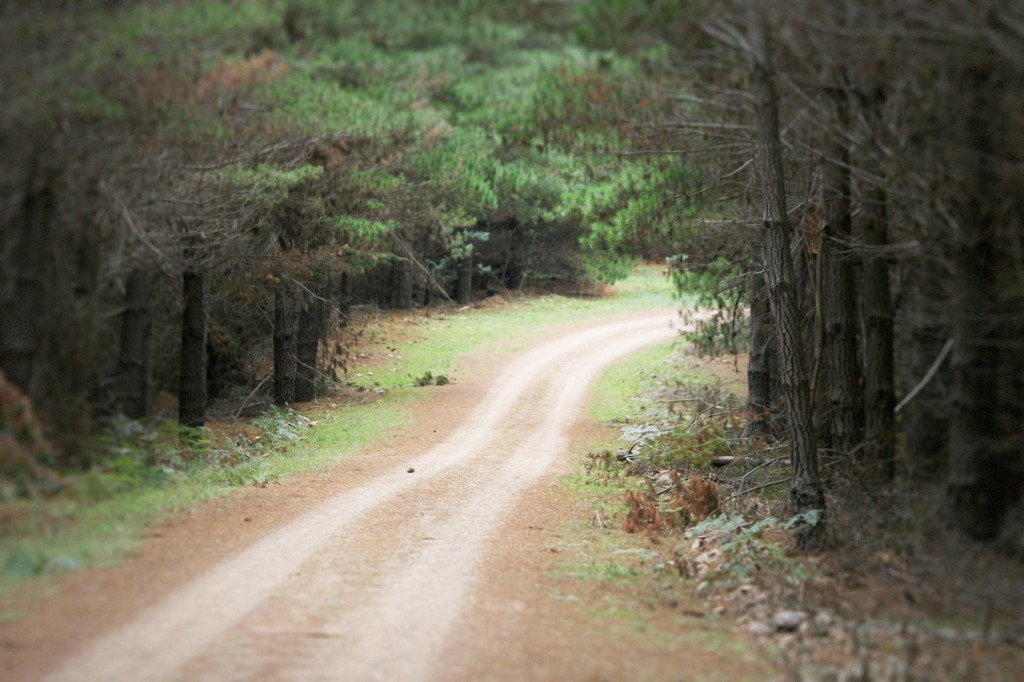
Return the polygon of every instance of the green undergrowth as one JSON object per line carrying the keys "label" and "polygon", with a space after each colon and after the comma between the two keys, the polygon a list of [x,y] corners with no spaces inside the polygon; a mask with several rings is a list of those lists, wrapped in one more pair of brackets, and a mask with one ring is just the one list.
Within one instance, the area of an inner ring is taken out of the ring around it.
{"label": "green undergrowth", "polygon": [[411,397],[407,395],[371,404],[341,406],[321,415],[306,416],[291,409],[275,409],[253,420],[244,434],[215,437],[207,429],[182,429],[175,424],[160,424],[145,438],[129,443],[122,440],[120,456],[105,461],[103,467],[66,477],[66,492],[49,499],[20,500],[1,504],[3,529],[0,539],[0,618],[13,618],[24,605],[22,598],[43,590],[48,579],[69,571],[115,565],[132,552],[153,522],[243,487],[273,485],[290,476],[326,468],[381,439],[387,432],[409,422]]}
{"label": "green undergrowth", "polygon": [[[130,553],[153,522],[242,487],[274,485],[291,476],[327,468],[377,442],[409,421],[413,404],[426,398],[442,376],[457,379],[459,357],[496,345],[511,353],[550,334],[554,328],[618,313],[672,305],[669,285],[655,266],[640,269],[604,298],[590,299],[556,296],[524,298],[496,308],[458,311],[451,308],[416,317],[415,339],[393,353],[388,365],[349,378],[352,384],[367,388],[372,400],[333,403],[329,395],[305,412],[275,408],[249,421],[189,430],[170,422],[144,424],[127,420],[112,421],[95,437],[92,447],[104,450],[94,458],[99,464],[83,473],[65,475],[64,491],[54,497],[0,502],[0,617],[15,618],[25,595],[41,591],[49,578],[70,571],[114,564]],[[417,381],[429,373],[433,382]]]}

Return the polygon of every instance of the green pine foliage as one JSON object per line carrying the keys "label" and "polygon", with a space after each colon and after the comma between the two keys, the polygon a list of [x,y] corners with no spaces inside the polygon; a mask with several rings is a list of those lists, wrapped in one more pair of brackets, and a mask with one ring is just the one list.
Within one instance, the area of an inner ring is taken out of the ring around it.
{"label": "green pine foliage", "polygon": [[[437,301],[436,287],[454,287],[458,265],[471,253],[477,275],[502,288],[617,281],[627,274],[639,256],[662,257],[693,208],[678,203],[696,172],[675,160],[633,155],[636,124],[662,115],[665,99],[652,75],[666,56],[647,46],[630,54],[608,52],[560,22],[538,20],[537,9],[489,0],[360,2],[327,0],[189,0],[161,3],[130,1],[114,3],[76,2],[61,10],[27,6],[0,10],[6,41],[0,48],[0,72],[5,90],[0,138],[12,148],[0,181],[4,196],[20,196],[27,172],[42,154],[57,172],[61,237],[87,255],[102,281],[80,285],[74,253],[66,263],[67,284],[51,307],[96,312],[76,328],[75,339],[115,339],[126,281],[136,267],[156,273],[155,338],[180,339],[179,279],[183,270],[198,267],[208,276],[218,391],[249,394],[265,369],[275,291],[291,279],[321,293],[348,277],[386,283],[388,269],[411,249],[421,265],[414,273]],[[75,400],[54,397],[55,404],[82,405],[101,397],[96,417],[111,411],[114,399],[91,384],[113,385],[91,367],[116,368],[116,343],[106,343],[72,371],[54,360],[53,376],[80,393]],[[173,391],[177,383],[178,351],[166,341],[155,353],[155,389]],[[576,26],[611,21],[584,2]],[[388,297],[368,284],[358,294],[386,303]],[[89,428],[88,419],[57,429],[69,435]]]}
{"label": "green pine foliage", "polygon": [[[583,245],[594,263],[620,261],[627,244],[661,239],[674,229],[664,207],[677,191],[672,174],[689,171],[654,169],[650,163],[616,163],[610,178],[605,155],[621,153],[631,145],[620,132],[621,118],[644,115],[653,87],[644,73],[649,53],[632,58],[580,47],[595,43],[584,36],[636,13],[621,2],[606,8],[584,2],[577,37],[507,20],[523,15],[486,0],[423,3],[406,0],[366,3],[314,0],[131,3],[112,13],[84,2],[76,12],[38,12],[18,16],[33,35],[59,36],[71,46],[63,57],[34,65],[34,77],[14,93],[20,113],[38,121],[70,116],[86,125],[125,126],[158,150],[178,150],[193,158],[200,148],[214,156],[300,138],[363,140],[362,150],[338,169],[342,177],[364,172],[364,165],[380,169],[406,186],[380,193],[368,186],[369,201],[324,201],[324,218],[336,226],[368,220],[379,225],[440,222],[452,231],[509,211],[527,225],[567,218],[596,233]],[[279,200],[297,169],[289,166],[274,171],[266,160],[256,158],[218,174],[219,180],[230,174],[237,187],[250,178],[251,202],[266,203],[271,193]],[[335,183],[347,189],[361,180],[345,177]],[[385,220],[376,201],[393,211]],[[580,210],[576,202],[599,205]],[[599,277],[618,278],[610,270]]]}

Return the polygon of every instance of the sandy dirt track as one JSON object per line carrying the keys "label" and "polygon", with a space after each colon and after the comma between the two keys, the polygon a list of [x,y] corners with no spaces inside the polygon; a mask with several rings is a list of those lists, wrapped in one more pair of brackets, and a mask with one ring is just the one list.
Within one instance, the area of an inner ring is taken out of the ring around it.
{"label": "sandy dirt track", "polygon": [[513,357],[484,387],[466,386],[472,406],[452,430],[450,418],[440,419],[435,430],[419,416],[414,438],[390,453],[377,453],[361,474],[337,486],[338,490],[259,539],[212,565],[96,638],[81,642],[44,680],[424,680],[453,678],[441,655],[472,594],[485,601],[487,586],[478,584],[483,550],[518,499],[566,450],[568,430],[580,412],[589,383],[605,365],[644,346],[673,339],[673,311],[658,311],[614,320],[561,335]]}

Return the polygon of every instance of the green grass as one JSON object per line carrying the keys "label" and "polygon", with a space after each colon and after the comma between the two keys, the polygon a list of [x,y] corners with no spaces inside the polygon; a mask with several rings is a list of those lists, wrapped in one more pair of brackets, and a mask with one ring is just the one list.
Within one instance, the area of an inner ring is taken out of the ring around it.
{"label": "green grass", "polygon": [[0,619],[9,619],[20,615],[17,609],[25,606],[18,597],[45,591],[45,581],[54,575],[83,568],[108,566],[117,563],[136,546],[147,524],[153,520],[184,509],[227,491],[228,487],[199,477],[157,488],[137,489],[116,494],[108,500],[94,504],[68,499],[58,499],[24,509],[29,527],[14,537],[5,537],[0,542]]}
{"label": "green grass", "polygon": [[[280,442],[233,466],[202,458],[153,481],[149,474],[157,469],[149,464],[124,470],[95,471],[74,477],[74,491],[48,500],[17,501],[0,505],[7,532],[0,540],[0,618],[16,618],[26,595],[42,593],[49,578],[68,571],[116,564],[132,552],[151,523],[243,486],[272,484],[310,471],[325,469],[385,438],[389,432],[408,423],[414,403],[429,397],[429,390],[414,387],[414,379],[428,370],[435,375],[456,373],[459,358],[479,350],[498,347],[510,354],[542,338],[556,327],[626,311],[673,305],[669,285],[655,267],[646,267],[616,288],[613,296],[600,299],[581,299],[552,296],[519,300],[491,311],[451,312],[441,311],[428,317],[417,317],[416,340],[405,344],[387,366],[373,369],[373,375],[355,379],[384,392],[371,404],[341,406],[316,416],[317,426],[308,428],[275,412],[262,417],[265,434],[281,433]],[[207,443],[203,447],[216,450],[224,444]]]}
{"label": "green grass", "polygon": [[[654,546],[644,534],[627,534],[621,530],[626,516],[625,491],[644,486],[642,479],[626,476],[620,466],[596,466],[588,470],[583,460],[573,474],[564,477],[561,483],[575,495],[580,512],[565,520],[557,549],[564,558],[552,571],[563,583],[552,598],[580,603],[602,631],[635,644],[654,657],[699,649],[756,667],[764,659],[760,652],[735,637],[732,622],[708,616],[698,618],[683,611],[668,612],[651,605],[676,594],[683,603],[689,599],[689,586],[677,578],[674,569],[658,568],[672,540]],[[658,407],[651,400],[651,391],[668,372],[675,378],[679,370],[670,368],[671,343],[636,353],[605,370],[595,383],[588,409],[592,418],[605,423],[629,422]],[[687,671],[687,679],[714,680],[738,678],[711,669]],[[616,449],[620,441],[610,440],[591,442],[583,454]],[[595,585],[600,590],[601,600],[576,595],[591,594]],[[759,673],[741,679],[765,679]],[[636,679],[645,679],[645,671],[638,670]]]}
{"label": "green grass", "polygon": [[409,406],[411,395],[405,394],[369,405],[342,406],[320,419],[317,426],[297,432],[295,442],[230,467],[196,464],[159,485],[148,485],[137,478],[118,477],[113,472],[94,472],[72,477],[76,491],[47,501],[31,500],[3,504],[10,514],[24,519],[14,532],[0,540],[0,619],[16,618],[21,605],[15,597],[26,589],[26,581],[44,581],[31,591],[40,592],[49,578],[69,571],[117,564],[137,546],[149,524],[244,486],[273,484],[289,476],[325,469],[379,440],[388,432],[407,423],[411,412]]}
{"label": "green grass", "polygon": [[422,338],[402,344],[389,363],[373,369],[359,372],[352,377],[354,383],[369,388],[373,387],[394,390],[409,386],[428,371],[435,375],[453,373],[460,357],[484,349],[511,353],[519,351],[541,340],[559,326],[626,312],[674,305],[670,284],[655,266],[645,266],[637,269],[631,277],[614,287],[612,296],[597,299],[568,297],[551,295],[517,300],[498,308],[467,313],[443,312],[426,317],[409,317],[417,323],[415,334]]}
{"label": "green grass", "polygon": [[595,384],[594,395],[589,407],[589,413],[595,419],[602,422],[619,422],[639,416],[645,408],[640,396],[644,389],[649,388],[668,357],[673,352],[677,342],[651,347],[631,355],[623,361],[613,366],[602,375]]}

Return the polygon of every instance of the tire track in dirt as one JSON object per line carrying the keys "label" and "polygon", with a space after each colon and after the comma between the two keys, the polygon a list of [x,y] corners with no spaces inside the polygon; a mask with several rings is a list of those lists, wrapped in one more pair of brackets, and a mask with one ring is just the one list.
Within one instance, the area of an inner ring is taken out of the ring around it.
{"label": "tire track in dirt", "polygon": [[520,492],[533,483],[564,449],[567,430],[592,379],[604,365],[643,346],[672,339],[671,311],[658,312],[569,334],[518,355],[499,376],[485,398],[452,436],[413,460],[329,500],[171,594],[120,629],[103,635],[47,677],[52,680],[275,679],[440,679],[444,673],[431,667],[473,583],[482,548]]}

